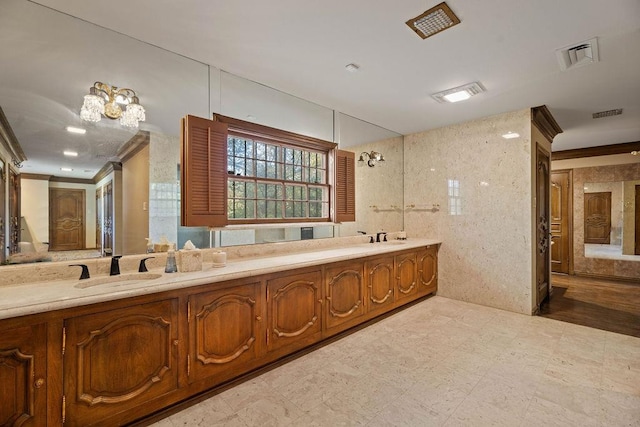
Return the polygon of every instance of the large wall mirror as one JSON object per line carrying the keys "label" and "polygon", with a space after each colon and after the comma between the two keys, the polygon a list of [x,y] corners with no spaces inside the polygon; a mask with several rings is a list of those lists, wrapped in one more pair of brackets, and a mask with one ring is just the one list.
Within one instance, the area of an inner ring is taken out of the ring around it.
{"label": "large wall mirror", "polygon": [[640,180],[631,180],[627,181],[589,182],[584,183],[584,237],[585,257],[640,261],[640,235],[638,226],[640,222]]}
{"label": "large wall mirror", "polygon": [[[164,237],[180,246],[190,238],[200,247],[299,239],[300,228],[274,228],[216,231],[179,227],[179,119],[187,114],[209,117],[213,112],[338,142],[341,148],[362,153],[381,152],[385,159],[384,165],[359,166],[357,170],[357,223],[320,227],[314,231],[314,237],[322,238],[402,229],[403,158],[402,137],[394,132],[256,83],[25,0],[4,0],[0,9],[0,32],[3,42],[0,70],[0,105],[27,157],[21,168],[24,224],[22,240],[31,239],[36,243],[50,241],[49,191],[53,188],[70,188],[84,191],[84,247],[93,249],[108,231],[117,237],[109,252],[128,254],[145,252],[147,236],[156,242]],[[96,123],[83,122],[78,115],[83,99],[95,81],[135,90],[146,111],[146,120],[136,129],[124,127],[118,121],[104,118]],[[87,129],[84,135],[68,133],[67,125]],[[76,151],[77,157],[65,157],[63,151]],[[103,168],[122,161],[122,168]],[[107,219],[111,209],[118,213]]]}

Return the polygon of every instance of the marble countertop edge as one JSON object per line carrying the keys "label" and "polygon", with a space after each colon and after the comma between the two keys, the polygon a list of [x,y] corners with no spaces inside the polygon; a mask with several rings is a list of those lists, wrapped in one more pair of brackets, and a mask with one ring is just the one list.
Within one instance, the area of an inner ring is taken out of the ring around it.
{"label": "marble countertop edge", "polygon": [[[230,260],[225,267],[218,268],[205,263],[202,271],[170,273],[164,273],[164,269],[150,269],[150,273],[162,274],[159,278],[128,282],[124,281],[97,285],[82,289],[75,287],[82,281],[76,280],[63,280],[39,282],[5,286],[0,287],[0,319],[4,319],[41,313],[162,292],[257,276],[366,257],[432,245],[441,244],[441,240],[414,238],[408,240],[338,247],[292,254],[258,257]],[[134,273],[122,272],[123,275]]]}

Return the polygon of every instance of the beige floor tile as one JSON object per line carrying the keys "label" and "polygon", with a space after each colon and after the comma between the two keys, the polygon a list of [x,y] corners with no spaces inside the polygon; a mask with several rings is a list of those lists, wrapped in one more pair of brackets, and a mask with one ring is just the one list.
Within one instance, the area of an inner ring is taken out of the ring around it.
{"label": "beige floor tile", "polygon": [[640,339],[568,324],[545,318],[526,316],[435,296],[360,331],[224,392],[157,423],[153,427],[222,426],[389,426],[545,426],[640,426]]}

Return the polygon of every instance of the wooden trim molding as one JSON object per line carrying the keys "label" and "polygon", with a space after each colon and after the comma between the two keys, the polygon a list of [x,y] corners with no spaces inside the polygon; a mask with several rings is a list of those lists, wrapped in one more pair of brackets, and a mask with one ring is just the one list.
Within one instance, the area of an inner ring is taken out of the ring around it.
{"label": "wooden trim molding", "polygon": [[116,154],[120,159],[120,162],[123,163],[127,161],[141,150],[150,143],[150,131],[139,131],[118,150]]}
{"label": "wooden trim molding", "polygon": [[336,143],[331,142],[312,137],[291,132],[233,118],[213,113],[213,120],[219,122],[224,123],[228,125],[228,132],[231,134],[245,136],[251,138],[257,137],[271,141],[280,142],[301,147],[308,149],[315,149],[327,152],[337,147]]}
{"label": "wooden trim molding", "polygon": [[74,178],[70,177],[65,177],[53,176],[50,178],[50,182],[70,183],[81,184],[85,184],[92,185],[96,183],[93,179]]}
{"label": "wooden trim molding", "polygon": [[623,154],[631,153],[633,151],[640,151],[640,141],[634,141],[636,142],[631,142],[600,146],[585,148],[567,150],[557,151],[552,153],[552,160],[564,160],[588,157],[593,157],[606,155]]}
{"label": "wooden trim molding", "polygon": [[532,114],[532,123],[536,125],[545,137],[552,143],[556,135],[563,132],[563,131],[553,117],[546,105],[531,108]]}
{"label": "wooden trim molding", "polygon": [[1,107],[0,108],[0,143],[10,154],[12,158],[12,162],[18,167],[23,162],[28,159],[27,158],[20,145]]}
{"label": "wooden trim molding", "polygon": [[93,183],[97,184],[98,182],[107,177],[111,173],[115,171],[122,171],[122,164],[118,162],[107,162],[97,174],[93,178]]}
{"label": "wooden trim molding", "polygon": [[36,174],[28,173],[21,173],[22,179],[39,180],[49,181],[51,180],[53,176],[51,175]]}

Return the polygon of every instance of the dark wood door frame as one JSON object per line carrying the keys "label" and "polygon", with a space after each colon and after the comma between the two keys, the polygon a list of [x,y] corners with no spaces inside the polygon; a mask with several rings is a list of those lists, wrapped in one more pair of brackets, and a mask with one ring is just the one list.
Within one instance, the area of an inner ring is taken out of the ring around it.
{"label": "dark wood door frame", "polygon": [[573,251],[574,210],[573,209],[573,169],[563,169],[561,170],[553,170],[551,174],[552,196],[553,197],[554,186],[560,186],[560,201],[561,219],[565,219],[566,223],[562,224],[555,218],[552,211],[551,225],[552,253],[556,245],[564,245],[561,252],[566,256],[566,260],[561,266],[552,260],[552,271],[568,274],[574,274]]}
{"label": "dark wood door frame", "polygon": [[536,307],[538,308],[548,299],[550,291],[551,270],[550,251],[550,154],[538,144],[536,151],[536,205],[535,209],[536,235],[536,242],[535,246],[536,256],[535,295]]}
{"label": "dark wood door frame", "polygon": [[636,185],[635,188],[635,252],[634,250],[635,255],[640,255],[640,185]]}

